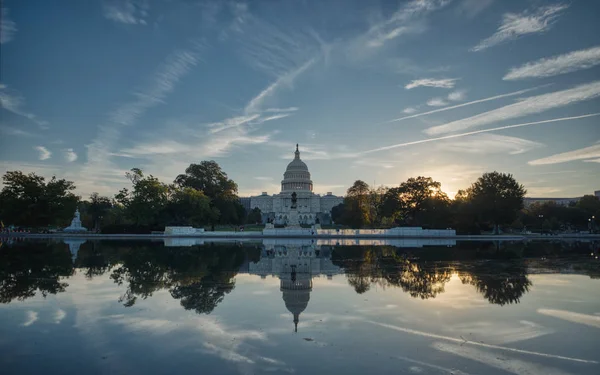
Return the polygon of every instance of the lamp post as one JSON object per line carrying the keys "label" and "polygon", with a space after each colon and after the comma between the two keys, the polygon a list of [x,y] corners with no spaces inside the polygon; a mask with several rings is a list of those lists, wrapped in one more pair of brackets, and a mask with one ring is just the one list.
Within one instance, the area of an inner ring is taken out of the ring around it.
{"label": "lamp post", "polygon": [[595,216],[590,216],[592,217],[588,219],[589,224],[588,222],[589,233],[592,234],[595,226]]}
{"label": "lamp post", "polygon": [[538,215],[538,217],[540,221],[540,233],[542,236],[543,232],[543,219],[544,215],[543,214],[539,214],[541,215]]}

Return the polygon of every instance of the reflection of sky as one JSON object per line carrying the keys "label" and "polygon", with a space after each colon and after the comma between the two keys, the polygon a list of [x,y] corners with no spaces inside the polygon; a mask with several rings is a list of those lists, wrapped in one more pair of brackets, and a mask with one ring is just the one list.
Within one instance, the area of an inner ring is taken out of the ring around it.
{"label": "reflection of sky", "polygon": [[242,373],[349,373],[441,373],[455,368],[455,373],[484,374],[496,373],[598,374],[600,365],[573,360],[597,361],[597,345],[600,334],[600,289],[596,280],[576,275],[529,275],[533,285],[518,304],[501,306],[490,304],[470,285],[463,285],[456,275],[445,286],[445,292],[432,299],[413,298],[397,288],[374,286],[364,294],[358,294],[349,286],[345,275],[315,278],[308,306],[301,315],[297,334],[293,333],[292,315],[286,310],[277,278],[239,274],[236,278],[236,287],[210,315],[201,315],[185,310],[164,289],[126,309],[117,301],[126,289],[114,283],[107,274],[88,281],[79,273],[69,279],[66,292],[0,306],[0,348],[3,373],[39,373],[60,368],[62,373],[206,373],[215,374]]}

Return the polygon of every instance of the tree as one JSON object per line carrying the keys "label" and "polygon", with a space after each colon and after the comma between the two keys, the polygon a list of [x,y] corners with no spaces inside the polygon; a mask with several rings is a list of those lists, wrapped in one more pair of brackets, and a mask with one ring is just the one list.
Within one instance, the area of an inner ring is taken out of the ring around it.
{"label": "tree", "polygon": [[90,200],[89,204],[88,211],[92,218],[94,228],[98,229],[100,222],[102,219],[112,207],[112,203],[109,197],[100,196],[97,192],[93,192],[90,196]]}
{"label": "tree", "polygon": [[410,223],[415,224],[417,213],[423,210],[426,204],[432,209],[437,206],[446,206],[449,202],[447,195],[441,189],[441,183],[435,181],[430,177],[424,177],[420,176],[416,178],[410,178],[406,181],[402,183],[396,188],[390,188],[385,194],[382,211],[384,215]]}
{"label": "tree", "polygon": [[174,180],[175,184],[182,188],[187,187],[202,191],[211,201],[211,207],[217,209],[212,212],[218,212],[220,216],[212,215],[212,221],[213,231],[215,223],[228,224],[242,224],[246,215],[245,210],[239,201],[237,194],[238,186],[233,180],[229,179],[227,175],[215,161],[203,161],[199,164],[192,164],[185,170],[185,174],[181,174]]}
{"label": "tree", "polygon": [[169,219],[171,225],[181,225],[198,227],[207,224],[212,218],[212,211],[210,205],[210,200],[203,192],[187,187],[189,188],[176,189],[169,202],[167,208]]}
{"label": "tree", "polygon": [[261,223],[262,221],[262,215],[261,211],[258,207],[254,207],[249,213],[247,217],[247,223]]}
{"label": "tree", "polygon": [[343,219],[346,215],[345,208],[346,207],[344,203],[341,203],[331,208],[333,209],[331,211],[331,216],[332,222],[336,223],[337,224],[342,224],[343,220]]}
{"label": "tree", "polygon": [[79,198],[72,193],[75,188],[73,182],[53,177],[47,183],[44,177],[31,173],[27,175],[19,171],[7,171],[3,177],[4,186],[0,194],[0,216],[5,224],[12,224],[22,226],[38,227],[50,225],[66,226],[72,218],[78,202]]}
{"label": "tree", "polygon": [[215,161],[203,161],[199,164],[192,164],[185,170],[185,174],[181,174],[176,177],[175,182],[179,187],[189,187],[201,191],[211,199],[232,197],[236,197],[238,186],[233,180],[229,179],[227,175]]}
{"label": "tree", "polygon": [[347,225],[349,225],[354,228],[360,228],[370,223],[370,219],[369,215],[370,211],[369,202],[369,198],[370,188],[368,184],[361,180],[356,180],[352,186],[347,190],[347,194],[344,200],[346,217],[342,218],[342,221]]}
{"label": "tree", "polygon": [[525,188],[515,180],[511,174],[505,174],[494,171],[494,172],[484,174],[475,182],[471,186],[468,190],[468,195],[480,219],[494,226],[494,231],[497,235],[499,225],[510,224],[515,220],[519,212],[523,207],[523,199],[526,193]]}
{"label": "tree", "polygon": [[126,214],[136,225],[154,225],[158,224],[165,208],[167,204],[170,193],[169,186],[161,182],[152,175],[144,176],[142,171],[138,168],[134,168],[125,174],[131,181],[133,185],[131,192],[126,189],[122,189],[115,197],[116,201],[124,205]]}

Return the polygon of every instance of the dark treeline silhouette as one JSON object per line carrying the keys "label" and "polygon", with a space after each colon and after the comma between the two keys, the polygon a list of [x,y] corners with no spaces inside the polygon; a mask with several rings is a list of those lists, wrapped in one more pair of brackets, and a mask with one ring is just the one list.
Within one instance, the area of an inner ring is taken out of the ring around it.
{"label": "dark treeline silhouette", "polygon": [[[138,168],[131,169],[123,178],[132,184],[111,197],[92,193],[88,199],[82,201],[72,193],[75,188],[74,182],[53,178],[49,182],[34,173],[26,175],[19,171],[9,171],[3,177],[4,186],[0,193],[0,223],[37,229],[68,226],[76,206],[80,209],[84,227],[105,233],[147,233],[164,230],[165,226],[179,226],[210,227],[213,231],[216,225],[236,225],[261,222],[261,212],[257,208],[247,212],[239,201],[237,184],[213,161],[203,161],[199,164],[192,164],[170,184],[162,182],[152,175],[148,175]],[[460,234],[479,234],[483,231],[515,230],[520,231],[597,230],[596,218],[600,218],[600,199],[595,196],[585,196],[573,205],[565,207],[552,203],[536,204],[524,208],[525,188],[508,173],[490,172],[482,175],[465,190],[460,190],[452,200],[442,189],[441,183],[429,177],[410,178],[395,187],[372,187],[359,179],[348,189],[343,203],[332,209],[331,218],[336,224],[353,228],[388,228],[394,226],[419,226],[432,229],[454,228]]]}
{"label": "dark treeline silhouette", "polygon": [[[235,288],[235,277],[245,262],[255,262],[260,259],[261,245],[219,244],[211,243],[199,246],[183,247],[165,247],[161,242],[133,241],[89,241],[81,245],[74,260],[67,244],[60,242],[24,241],[9,245],[0,243],[0,302],[5,303],[30,298],[39,293],[44,296],[63,292],[68,288],[69,278],[77,272],[90,279],[107,274],[117,284],[126,286],[122,296],[114,296],[126,307],[134,306],[137,300],[149,298],[158,290],[168,290],[173,298],[180,300],[182,307],[200,313],[210,313]],[[387,246],[332,246],[332,262],[344,269],[350,286],[358,293],[365,293],[374,285],[399,288],[413,297],[424,299],[434,298],[444,292],[445,285],[454,274],[465,284],[473,285],[490,303],[502,305],[519,302],[532,285],[527,275],[530,269],[546,269],[581,273],[594,278],[600,278],[600,264],[590,253],[598,255],[600,243],[564,242],[464,242],[455,247],[399,248]]]}
{"label": "dark treeline silhouette", "polygon": [[[4,186],[0,193],[0,221],[6,226],[13,225],[19,227],[38,229],[50,227],[64,227],[68,225],[76,208],[80,208],[83,225],[90,229],[101,230],[105,233],[149,233],[154,230],[164,230],[164,226],[179,225],[200,227],[206,225],[236,225],[244,223],[248,216],[237,195],[238,187],[215,161],[203,161],[199,164],[192,164],[170,184],[162,182],[152,175],[148,175],[138,168],[134,168],[124,176],[131,183],[130,187],[122,189],[112,197],[92,193],[88,200],[82,201],[72,192],[75,188],[74,182],[53,178],[47,182],[44,178],[33,173],[25,174],[19,171],[8,171],[3,177]],[[257,221],[253,215],[252,220]]]}

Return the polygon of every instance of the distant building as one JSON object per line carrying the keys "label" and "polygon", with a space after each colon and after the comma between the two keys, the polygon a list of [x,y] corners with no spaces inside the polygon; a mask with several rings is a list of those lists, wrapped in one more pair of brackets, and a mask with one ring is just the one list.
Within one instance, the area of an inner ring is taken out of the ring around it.
{"label": "distant building", "polygon": [[[534,203],[539,203],[541,204],[549,202],[553,202],[558,205],[565,206],[570,206],[571,202],[576,203],[583,197],[563,198],[542,198],[524,197],[524,206],[527,207]],[[594,191],[594,195],[600,199],[600,190],[596,190],[598,191]]]}
{"label": "distant building", "polygon": [[265,192],[258,196],[254,196],[250,198],[250,209],[259,208],[263,215],[263,222],[270,220],[276,224],[287,224],[289,214],[291,207],[291,195],[295,192],[297,196],[297,211],[300,224],[327,224],[331,222],[331,211],[333,207],[343,203],[343,197],[334,195],[330,192],[323,196],[313,193],[313,183],[311,179],[311,175],[306,164],[300,158],[300,153],[296,144],[295,157],[288,165],[284,174],[284,178],[281,182],[281,189],[280,193],[271,195]]}
{"label": "distant building", "polygon": [[569,206],[570,203],[573,202],[575,203],[581,199],[581,197],[569,198],[535,198],[525,197],[524,200],[524,206],[527,207],[531,205],[532,204],[537,203],[541,204],[549,202],[553,202],[558,205],[565,206]]}

